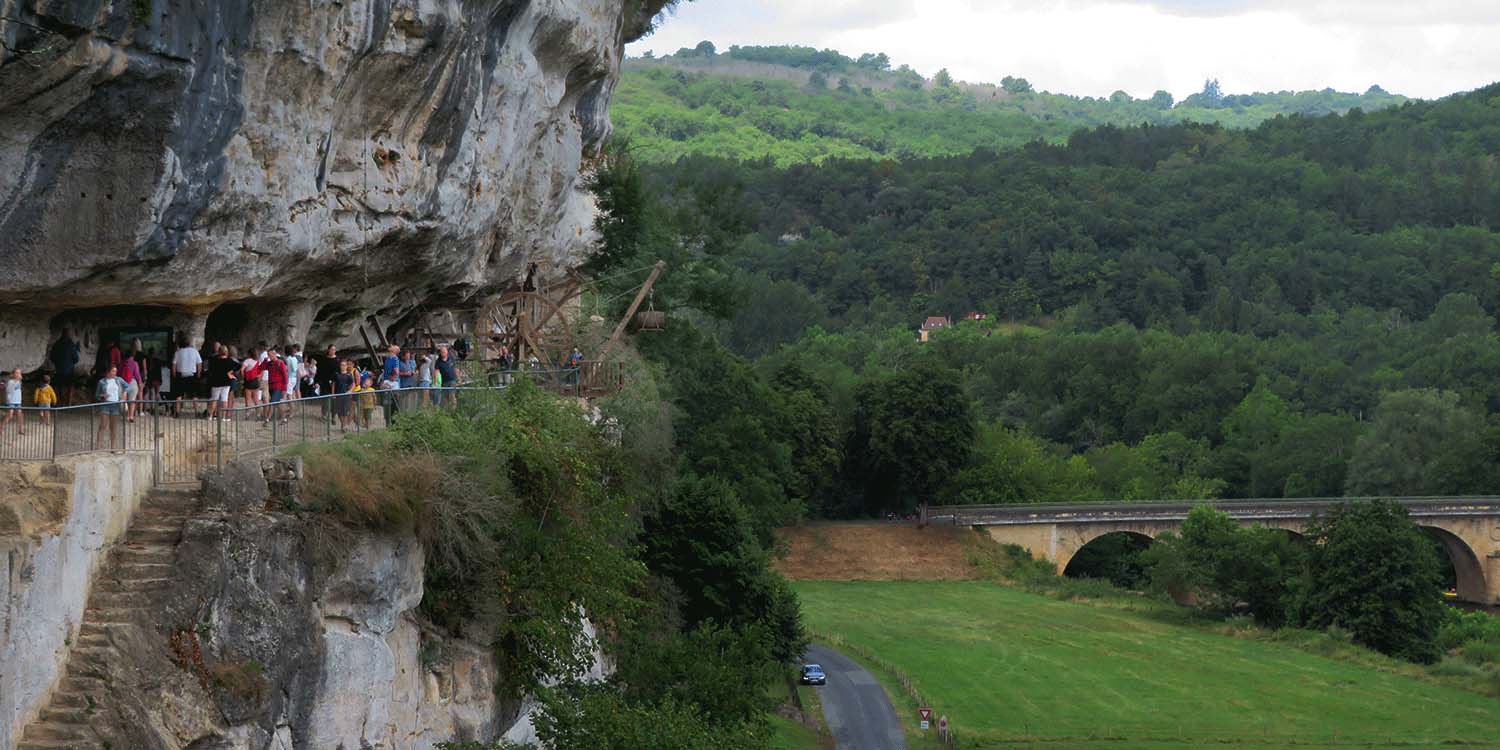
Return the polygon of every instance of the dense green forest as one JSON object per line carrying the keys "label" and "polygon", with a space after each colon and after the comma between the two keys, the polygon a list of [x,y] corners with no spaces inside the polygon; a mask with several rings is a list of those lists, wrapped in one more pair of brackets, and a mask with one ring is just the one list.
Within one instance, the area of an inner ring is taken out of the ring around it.
{"label": "dense green forest", "polygon": [[[700,157],[628,167],[610,202],[639,221],[611,226],[623,257],[667,257],[673,269],[656,298],[677,313],[674,330],[647,346],[653,357],[672,362],[669,394],[684,416],[681,447],[701,471],[733,472],[758,515],[781,521],[801,513],[838,516],[875,514],[936,502],[1494,492],[1500,485],[1500,398],[1491,386],[1500,361],[1495,323],[1500,307],[1500,85],[1443,100],[1338,116],[1275,118],[1250,131],[1205,124],[1110,126],[1076,132],[1063,143],[906,161],[852,159],[791,166]],[[989,314],[917,342],[914,328],[928,315],[960,317],[971,310]]]}
{"label": "dense green forest", "polygon": [[904,65],[894,69],[886,54],[866,54],[854,59],[834,51],[792,46],[733,47],[720,54],[708,41],[665,57],[628,60],[611,112],[620,131],[634,141],[639,159],[666,163],[691,154],[745,160],[768,158],[781,167],[833,158],[870,159],[963,155],[981,148],[997,149],[1042,140],[1059,144],[1080,128],[1108,125],[1171,124],[1189,121],[1247,128],[1278,115],[1340,113],[1357,107],[1370,112],[1409,101],[1373,86],[1363,94],[1322,91],[1224,94],[1215,80],[1178,103],[1166,90],[1140,100],[1122,91],[1099,99],[1038,91],[1025,78],[1007,77],[997,84],[959,82],[943,70],[927,79]]}

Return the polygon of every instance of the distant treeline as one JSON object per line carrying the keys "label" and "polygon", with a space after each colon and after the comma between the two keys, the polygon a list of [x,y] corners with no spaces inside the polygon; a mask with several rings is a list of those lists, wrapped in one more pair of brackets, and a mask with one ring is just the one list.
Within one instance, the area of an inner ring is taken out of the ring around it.
{"label": "distant treeline", "polygon": [[1320,91],[1223,94],[1216,80],[1206,81],[1203,90],[1176,103],[1171,93],[1161,90],[1142,100],[1120,90],[1108,97],[1082,97],[1038,91],[1024,78],[1008,76],[997,84],[958,82],[944,69],[928,79],[905,65],[893,69],[885,53],[869,53],[853,59],[837,52],[797,46],[733,47],[720,55],[709,41],[665,57],[630,60],[612,109],[621,132],[633,138],[644,161],[668,161],[687,155],[717,156],[739,160],[769,158],[781,166],[837,158],[906,158],[966,154],[978,148],[1005,148],[1041,139],[1060,143],[1077,129],[1102,125],[1168,124],[1187,121],[1220,123],[1232,127],[1250,127],[1277,115],[1342,113],[1356,107],[1370,112],[1409,101],[1373,86],[1363,94]]}

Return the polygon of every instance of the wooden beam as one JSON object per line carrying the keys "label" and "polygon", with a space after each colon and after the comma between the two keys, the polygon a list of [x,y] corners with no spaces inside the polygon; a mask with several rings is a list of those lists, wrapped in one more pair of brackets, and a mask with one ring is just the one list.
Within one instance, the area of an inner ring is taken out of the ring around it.
{"label": "wooden beam", "polygon": [[659,260],[654,266],[646,281],[608,340],[596,357],[598,361],[603,361],[617,344],[629,322],[633,317],[666,266],[665,261]]}

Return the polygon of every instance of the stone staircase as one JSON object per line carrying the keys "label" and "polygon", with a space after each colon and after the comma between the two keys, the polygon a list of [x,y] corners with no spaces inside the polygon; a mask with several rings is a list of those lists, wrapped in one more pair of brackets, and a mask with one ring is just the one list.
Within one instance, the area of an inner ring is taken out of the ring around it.
{"label": "stone staircase", "polygon": [[147,608],[149,592],[165,586],[185,521],[193,515],[197,505],[197,488],[156,488],[152,490],[134,516],[124,540],[111,551],[109,559],[96,575],[78,636],[72,648],[62,678],[38,718],[25,727],[16,750],[105,750],[90,724],[97,707],[104,702],[105,669],[117,656],[111,631],[141,621]]}

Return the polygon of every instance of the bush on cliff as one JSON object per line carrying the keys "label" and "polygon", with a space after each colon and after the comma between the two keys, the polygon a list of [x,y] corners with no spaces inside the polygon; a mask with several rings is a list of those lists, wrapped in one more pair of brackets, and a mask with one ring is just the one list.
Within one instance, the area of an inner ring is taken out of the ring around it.
{"label": "bush on cliff", "polygon": [[587,634],[585,616],[614,630],[627,626],[639,604],[631,594],[646,571],[632,553],[636,528],[631,500],[619,486],[631,472],[618,451],[578,408],[523,382],[502,392],[468,395],[463,409],[404,413],[389,432],[306,451],[310,503],[351,525],[389,530],[410,528],[424,544],[427,558],[423,613],[456,633],[477,627],[485,630],[464,634],[495,643],[502,660],[503,693],[514,696],[539,687],[545,678],[580,674],[592,665],[595,643]]}

